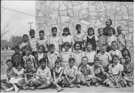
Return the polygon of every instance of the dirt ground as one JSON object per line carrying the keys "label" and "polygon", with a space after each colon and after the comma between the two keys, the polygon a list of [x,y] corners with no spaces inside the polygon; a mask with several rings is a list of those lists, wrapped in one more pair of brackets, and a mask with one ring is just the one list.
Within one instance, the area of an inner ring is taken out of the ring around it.
{"label": "dirt ground", "polygon": [[[64,90],[60,92],[63,93],[68,93],[66,92],[75,93],[86,93],[84,92],[91,93],[135,93],[133,91],[133,87],[121,88],[117,89],[119,88],[110,88],[102,86],[95,87],[95,86],[88,87],[86,86],[81,86],[81,88],[64,88]],[[36,92],[40,93],[44,93],[42,92],[49,93],[57,93],[56,90],[57,89],[44,89],[42,90],[33,90],[35,91],[28,90],[24,91],[24,90],[19,91],[19,93],[38,93]],[[13,92],[7,92],[10,93],[15,93]],[[0,92],[3,93],[5,92]]]}
{"label": "dirt ground", "polygon": [[[66,92],[75,93],[86,93],[84,92],[91,93],[134,93],[134,87],[119,88],[112,88],[101,86],[96,87],[94,86],[89,87],[85,86],[81,86],[81,88],[64,88],[64,90],[60,93],[68,93]],[[5,79],[6,77],[6,73],[5,75],[6,69],[7,68],[5,64],[5,60],[10,59],[8,58],[12,58],[10,56],[14,53],[12,52],[7,52],[9,53],[5,52],[1,52],[1,79]],[[39,90],[35,90],[33,91],[29,90],[23,91],[25,90],[20,90],[19,93],[38,93],[36,92],[40,93],[44,93],[42,92],[49,93],[56,93],[56,89],[52,89],[51,88],[47,89]],[[7,93],[15,93],[13,92],[5,92]],[[4,93],[4,92],[0,92],[3,93]]]}

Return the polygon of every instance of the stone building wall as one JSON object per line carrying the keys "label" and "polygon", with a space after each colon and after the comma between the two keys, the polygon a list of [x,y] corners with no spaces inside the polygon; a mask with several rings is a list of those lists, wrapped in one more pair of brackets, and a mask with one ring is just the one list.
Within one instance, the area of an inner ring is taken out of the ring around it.
{"label": "stone building wall", "polygon": [[123,32],[126,36],[128,48],[133,54],[133,14],[133,2],[108,2],[100,1],[102,2],[96,1],[37,1],[36,4],[36,29],[37,31],[41,30],[41,29],[45,31],[46,36],[47,36],[51,33],[50,32],[51,27],[56,26],[58,29],[60,35],[61,33],[63,28],[66,26],[70,28],[70,31],[73,35],[75,31],[75,25],[78,23],[80,23],[82,27],[82,31],[86,32],[88,26],[94,27],[96,35],[97,33],[97,29],[100,27],[105,27],[105,20],[109,18],[113,20],[112,28],[113,26],[116,30],[116,27],[120,25],[124,27],[124,31]]}

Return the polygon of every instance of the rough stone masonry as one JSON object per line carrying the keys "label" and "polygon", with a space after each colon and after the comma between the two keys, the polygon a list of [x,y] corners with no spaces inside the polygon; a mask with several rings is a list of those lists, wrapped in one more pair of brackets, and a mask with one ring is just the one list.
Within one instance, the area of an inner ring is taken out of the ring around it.
{"label": "rough stone masonry", "polygon": [[133,58],[133,29],[133,2],[116,2],[92,1],[37,1],[36,4],[36,31],[43,30],[44,30],[47,37],[51,34],[50,31],[51,27],[56,26],[58,29],[59,35],[61,35],[63,27],[69,27],[72,34],[74,34],[75,30],[75,25],[78,23],[80,23],[82,27],[82,31],[86,32],[87,31],[87,27],[92,26],[90,27],[94,27],[96,35],[97,33],[97,29],[101,27],[105,27],[105,20],[109,18],[112,19],[113,22],[112,27],[114,27],[116,29],[119,25],[124,27],[124,31],[123,32],[126,36],[127,44]]}

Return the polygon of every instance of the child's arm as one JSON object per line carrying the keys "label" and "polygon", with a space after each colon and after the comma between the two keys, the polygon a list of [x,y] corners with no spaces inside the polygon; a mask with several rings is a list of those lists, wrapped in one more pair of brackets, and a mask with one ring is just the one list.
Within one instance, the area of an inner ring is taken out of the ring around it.
{"label": "child's arm", "polygon": [[58,81],[61,76],[62,78],[63,70],[63,69],[62,69],[58,77]]}
{"label": "child's arm", "polygon": [[55,73],[54,69],[55,69],[54,67],[53,72],[53,76],[54,82],[56,80]]}

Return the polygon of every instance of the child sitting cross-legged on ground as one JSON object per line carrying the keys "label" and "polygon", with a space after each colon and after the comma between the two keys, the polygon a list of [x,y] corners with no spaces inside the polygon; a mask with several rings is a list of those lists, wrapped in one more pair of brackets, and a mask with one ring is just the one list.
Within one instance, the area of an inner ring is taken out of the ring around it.
{"label": "child sitting cross-legged on ground", "polygon": [[33,79],[36,72],[36,68],[30,63],[32,62],[30,58],[29,60],[28,58],[25,70],[25,75],[26,79],[25,77],[26,83],[26,85],[24,89],[32,89],[33,91],[34,88],[32,83],[32,79]]}
{"label": "child sitting cross-legged on ground", "polygon": [[122,81],[123,81],[122,77],[123,65],[120,64],[120,60],[118,56],[116,55],[115,54],[112,58],[112,62],[113,60],[112,64],[109,65],[109,69],[108,74],[110,75],[107,75],[107,79],[103,82],[110,87],[115,88],[113,87],[118,88],[122,86],[121,80]]}
{"label": "child sitting cross-legged on ground", "polygon": [[52,79],[51,72],[49,68],[47,67],[45,58],[42,58],[42,60],[41,58],[39,62],[40,64],[39,68],[38,68],[35,76],[33,80],[32,81],[34,87],[39,89],[48,88],[50,86]]}
{"label": "child sitting cross-legged on ground", "polygon": [[[2,90],[6,91],[10,91],[14,89],[13,84],[12,84],[9,82],[11,78],[14,78],[15,76],[15,71],[14,73],[15,67],[14,69],[13,64],[11,60],[10,59],[6,61],[6,65],[8,66],[6,73],[7,75],[7,79],[5,80],[1,80],[1,86]],[[15,89],[15,91],[16,91],[16,90]]]}
{"label": "child sitting cross-legged on ground", "polygon": [[107,74],[104,70],[104,69],[101,64],[101,63],[98,58],[95,58],[94,61],[94,67],[95,79],[94,78],[93,82],[96,86],[96,88],[99,84],[103,84],[104,80],[107,78]]}
{"label": "child sitting cross-legged on ground", "polygon": [[85,55],[82,59],[82,64],[79,69],[79,71],[83,74],[81,76],[81,80],[82,84],[87,85],[89,88],[90,86],[91,81],[92,82],[95,77],[94,73],[94,69],[93,66],[88,65],[88,59]]}
{"label": "child sitting cross-legged on ground", "polygon": [[81,83],[80,76],[80,72],[79,74],[78,69],[75,65],[75,59],[71,57],[70,59],[69,57],[69,64],[65,67],[64,72],[64,76],[65,78],[62,82],[63,86],[66,86],[72,88],[76,86],[76,87],[80,88],[80,81]]}
{"label": "child sitting cross-legged on ground", "polygon": [[134,80],[133,77],[133,73],[134,69],[133,66],[134,66],[132,62],[131,63],[131,59],[130,56],[125,56],[125,61],[127,61],[123,63],[124,68],[123,75],[125,82],[126,80],[126,85],[131,86],[132,86],[134,81],[132,80]]}
{"label": "child sitting cross-legged on ground", "polygon": [[58,58],[55,62],[55,67],[53,69],[53,85],[57,87],[57,92],[59,92],[63,90],[60,85],[62,84],[63,76],[63,74],[64,68],[62,67],[59,59]]}

